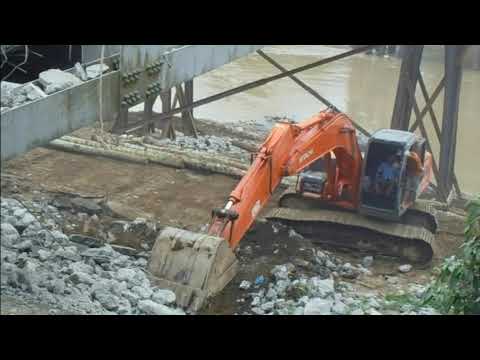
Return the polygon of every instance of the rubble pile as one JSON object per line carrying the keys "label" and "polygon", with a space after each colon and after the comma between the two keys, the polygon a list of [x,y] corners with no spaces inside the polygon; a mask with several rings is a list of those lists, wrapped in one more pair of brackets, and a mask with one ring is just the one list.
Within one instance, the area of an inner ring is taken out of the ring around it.
{"label": "rubble pile", "polygon": [[159,289],[151,284],[145,271],[148,260],[140,256],[129,256],[119,252],[109,244],[90,244],[70,238],[59,230],[48,230],[16,199],[1,198],[1,287],[2,295],[13,296],[29,301],[47,304],[52,307],[52,313],[59,311],[80,314],[139,314],[162,315],[183,315],[184,311],[175,307],[175,294],[169,290]]}
{"label": "rubble pile", "polygon": [[[377,315],[388,314],[427,315],[438,314],[434,309],[423,307],[415,308],[407,304],[398,308],[392,309],[393,302],[374,292],[359,293],[352,284],[351,280],[371,275],[369,268],[372,264],[374,258],[370,256],[363,258],[362,263],[355,265],[348,263],[343,263],[333,255],[325,251],[315,251],[314,260],[309,268],[315,272],[313,276],[302,270],[300,266],[290,263],[274,266],[271,270],[270,280],[257,281],[253,284],[245,280],[240,285],[240,289],[249,292],[245,299],[249,301],[249,310],[244,314],[271,315]],[[411,290],[419,299],[425,290],[423,286],[415,284]]]}
{"label": "rubble pile", "polygon": [[185,136],[179,132],[177,132],[177,136],[175,140],[173,140],[166,138],[159,141],[162,145],[182,149],[191,150],[194,152],[205,152],[211,154],[223,154],[231,157],[248,161],[249,157],[249,153],[246,151],[232,144],[232,139],[228,137],[219,137],[212,135],[203,135],[196,138],[188,136]]}
{"label": "rubble pile", "polygon": [[4,81],[1,82],[1,112],[3,112],[22,105],[45,97],[49,95],[81,84],[85,81],[95,78],[108,71],[109,67],[103,63],[103,67],[99,64],[91,65],[85,68],[80,63],[76,63],[73,73],[71,73],[57,69],[51,69],[44,71],[39,74],[39,79],[30,83],[24,84],[20,84]]}

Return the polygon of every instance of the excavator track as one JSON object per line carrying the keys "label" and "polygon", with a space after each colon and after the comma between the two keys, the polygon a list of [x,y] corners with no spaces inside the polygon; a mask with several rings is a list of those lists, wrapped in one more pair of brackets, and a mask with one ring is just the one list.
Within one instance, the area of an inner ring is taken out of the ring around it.
{"label": "excavator track", "polygon": [[303,197],[290,188],[281,197],[278,208],[272,210],[266,216],[267,220],[276,221],[293,228],[299,233],[317,243],[329,246],[373,254],[398,258],[417,264],[427,264],[433,257],[432,243],[435,238],[437,223],[434,213],[435,209],[428,201],[417,201],[414,207],[408,210],[402,218],[401,222],[392,222],[360,215],[356,212],[332,207],[317,200]]}

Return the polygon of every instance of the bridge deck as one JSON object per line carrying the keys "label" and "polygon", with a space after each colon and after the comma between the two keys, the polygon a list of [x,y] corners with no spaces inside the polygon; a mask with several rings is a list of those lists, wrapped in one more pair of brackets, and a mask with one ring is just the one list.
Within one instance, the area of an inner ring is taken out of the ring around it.
{"label": "bridge deck", "polygon": [[[94,124],[99,117],[99,79],[97,78],[68,89],[52,94],[44,98],[7,110],[1,114],[1,160],[8,160],[32,149],[46,144],[50,141],[81,128]],[[259,45],[122,45],[120,53],[115,53],[118,48],[109,45],[106,50],[106,63],[110,64],[116,59],[120,60],[121,71],[113,71],[105,75],[102,80],[103,84],[102,94],[104,119],[115,119],[119,113],[121,98],[124,88],[121,75],[137,69],[143,72],[152,60],[160,57],[166,64],[153,80],[158,80],[162,90],[168,89],[251,53],[263,47]],[[98,46],[85,46],[83,53],[85,58],[94,57],[100,52]],[[98,59],[88,64],[99,63]]]}

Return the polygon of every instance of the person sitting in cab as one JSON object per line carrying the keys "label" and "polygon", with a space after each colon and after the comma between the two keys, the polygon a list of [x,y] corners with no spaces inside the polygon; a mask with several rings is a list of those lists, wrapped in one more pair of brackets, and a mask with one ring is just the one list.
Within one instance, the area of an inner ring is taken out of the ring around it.
{"label": "person sitting in cab", "polygon": [[398,156],[394,155],[389,156],[387,160],[382,162],[377,170],[376,177],[375,186],[375,190],[378,195],[382,195],[386,197],[390,197],[394,191],[395,187],[398,183],[398,181],[400,170],[400,162]]}

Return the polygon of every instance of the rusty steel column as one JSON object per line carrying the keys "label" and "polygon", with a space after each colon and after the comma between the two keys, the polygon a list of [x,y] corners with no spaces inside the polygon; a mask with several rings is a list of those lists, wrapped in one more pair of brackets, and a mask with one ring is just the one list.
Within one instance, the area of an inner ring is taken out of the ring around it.
{"label": "rusty steel column", "polygon": [[[184,90],[185,100],[187,104],[192,104],[193,102],[193,80],[191,80],[184,83]],[[182,116],[191,116],[193,119],[193,108],[182,113]]]}
{"label": "rusty steel column", "polygon": [[[176,87],[178,96],[179,102],[181,106],[190,106],[193,102],[193,79],[184,83],[183,89],[181,85]],[[193,108],[182,111],[182,119],[183,131],[185,135],[196,137],[198,136],[196,128],[194,123],[193,112]]]}
{"label": "rusty steel column", "polygon": [[391,123],[391,128],[408,131],[413,105],[412,100],[409,94],[409,88],[408,83],[411,82],[416,90],[417,85],[424,45],[414,45],[410,46],[404,46],[404,54],[401,67],[395,103]]}
{"label": "rusty steel column", "polygon": [[[161,121],[160,125],[162,132],[161,138],[166,138],[175,139],[175,134],[172,128],[172,117],[166,118]],[[172,107],[172,91],[173,90],[169,89],[164,91],[160,94],[160,98],[162,103],[162,114],[169,113]]]}
{"label": "rusty steel column", "polygon": [[440,145],[440,153],[439,164],[440,180],[447,192],[451,191],[453,182],[455,161],[456,144],[458,121],[459,101],[462,77],[462,67],[461,60],[464,47],[460,45],[445,45],[445,90],[442,129]]}

